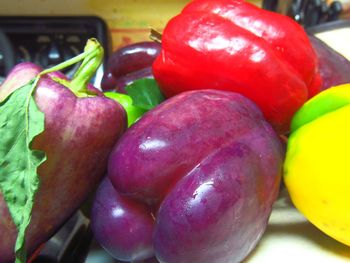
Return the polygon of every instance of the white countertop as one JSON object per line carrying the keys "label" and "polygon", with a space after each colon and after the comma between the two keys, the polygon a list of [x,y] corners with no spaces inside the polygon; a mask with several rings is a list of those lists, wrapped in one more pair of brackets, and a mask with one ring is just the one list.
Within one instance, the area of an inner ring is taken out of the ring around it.
{"label": "white countertop", "polygon": [[252,253],[244,262],[245,263],[324,263],[341,263],[350,262],[350,247],[344,245],[329,237],[307,221],[303,215],[298,212],[292,204],[286,189],[282,189],[279,198],[275,204],[270,218],[268,227],[256,249]]}
{"label": "white countertop", "polygon": [[343,28],[339,28],[327,31],[320,33],[316,33],[318,34],[314,35],[326,43],[335,50],[349,60],[350,60],[350,27],[347,27]]}

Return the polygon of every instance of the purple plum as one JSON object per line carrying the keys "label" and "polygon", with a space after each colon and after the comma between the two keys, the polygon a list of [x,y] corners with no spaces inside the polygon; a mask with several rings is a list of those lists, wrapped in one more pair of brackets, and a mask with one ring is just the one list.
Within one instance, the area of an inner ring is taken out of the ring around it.
{"label": "purple plum", "polygon": [[[102,82],[104,86],[104,90],[111,90],[115,91],[119,93],[127,94],[127,93],[125,89],[126,87],[134,82],[139,79],[148,78],[153,79],[152,67],[147,67],[136,71],[131,72],[122,76],[118,78],[114,78],[111,72],[106,72],[103,77]],[[111,88],[106,88],[106,87],[110,87]]]}
{"label": "purple plum", "polygon": [[140,78],[153,78],[152,70],[151,67],[153,62],[160,52],[161,48],[160,43],[149,41],[142,42],[139,42],[128,45],[114,51],[113,54],[109,57],[108,62],[107,69],[101,81],[101,86],[104,91],[109,90],[115,90],[124,93],[125,86]]}
{"label": "purple plum", "polygon": [[126,89],[125,91],[126,86],[130,85],[131,84],[136,81],[136,80],[146,78],[151,79],[155,78],[153,76],[152,69],[151,67],[148,67],[141,69],[127,74],[117,79],[116,80],[115,92],[116,90],[117,92],[127,94]]}
{"label": "purple plum", "polygon": [[158,55],[161,48],[161,44],[156,42],[150,41],[145,41],[131,44],[121,48],[117,50],[112,54],[108,60],[108,67],[112,73],[116,78],[134,71],[151,66],[154,60]]}

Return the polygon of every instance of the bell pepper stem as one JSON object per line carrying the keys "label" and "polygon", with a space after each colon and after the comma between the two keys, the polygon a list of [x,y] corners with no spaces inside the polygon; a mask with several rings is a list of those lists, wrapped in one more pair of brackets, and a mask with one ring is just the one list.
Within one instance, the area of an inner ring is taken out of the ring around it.
{"label": "bell pepper stem", "polygon": [[67,81],[59,79],[53,79],[66,86],[74,93],[78,96],[86,96],[90,94],[90,93],[87,87],[89,82],[102,62],[104,54],[103,48],[96,39],[92,38],[93,39],[89,39],[85,47],[84,52],[74,57],[59,64],[48,69],[42,71],[37,77],[35,81],[35,85],[39,81],[40,77],[49,73],[61,70],[79,62],[83,61],[79,68],[75,73],[71,81]]}
{"label": "bell pepper stem", "polygon": [[154,41],[158,43],[161,43],[162,34],[158,31],[152,28],[151,27],[150,32],[149,38]]}
{"label": "bell pepper stem", "polygon": [[87,54],[84,59],[82,63],[78,69],[75,73],[70,83],[70,87],[72,91],[76,94],[82,94],[80,93],[88,94],[89,92],[87,88],[88,84],[102,62],[104,54],[103,48],[96,39],[89,39],[85,47],[84,53],[87,52]]}

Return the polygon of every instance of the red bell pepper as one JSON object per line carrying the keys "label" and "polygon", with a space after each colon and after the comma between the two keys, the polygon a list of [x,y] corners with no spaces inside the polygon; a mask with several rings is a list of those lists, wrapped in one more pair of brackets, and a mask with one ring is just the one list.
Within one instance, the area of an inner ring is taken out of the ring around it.
{"label": "red bell pepper", "polygon": [[318,63],[316,55],[303,28],[289,17],[265,10],[241,0],[194,0],[187,5],[180,14],[171,19],[166,26],[162,36],[162,51],[153,64],[153,73],[163,92],[168,97],[187,90],[211,88],[239,92],[254,101],[261,109],[266,117],[279,133],[288,131],[291,118],[298,108],[308,99],[319,92],[321,84],[321,80],[318,70]]}

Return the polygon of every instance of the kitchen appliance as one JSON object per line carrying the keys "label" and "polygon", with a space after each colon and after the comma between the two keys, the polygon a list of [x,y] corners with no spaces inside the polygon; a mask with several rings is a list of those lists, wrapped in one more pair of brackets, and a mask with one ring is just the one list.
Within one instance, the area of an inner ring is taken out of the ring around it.
{"label": "kitchen appliance", "polygon": [[[107,27],[104,21],[97,17],[84,16],[70,17],[26,17],[6,16],[0,18],[0,82],[14,65],[18,63],[28,61],[36,63],[44,68],[48,68],[72,57],[82,52],[88,38],[97,38],[104,48],[106,54],[105,59],[111,51],[111,46]],[[103,70],[105,63],[98,69],[98,70],[92,82],[98,89],[100,86],[100,82],[103,74]],[[74,65],[63,72],[70,78],[79,65]]]}
{"label": "kitchen appliance", "polygon": [[289,16],[302,25],[306,28],[317,25],[323,23],[334,21],[339,19],[341,15],[345,10],[343,1],[334,1],[312,0],[285,0],[281,1],[277,0],[264,0],[261,6],[265,9],[273,11]]}

